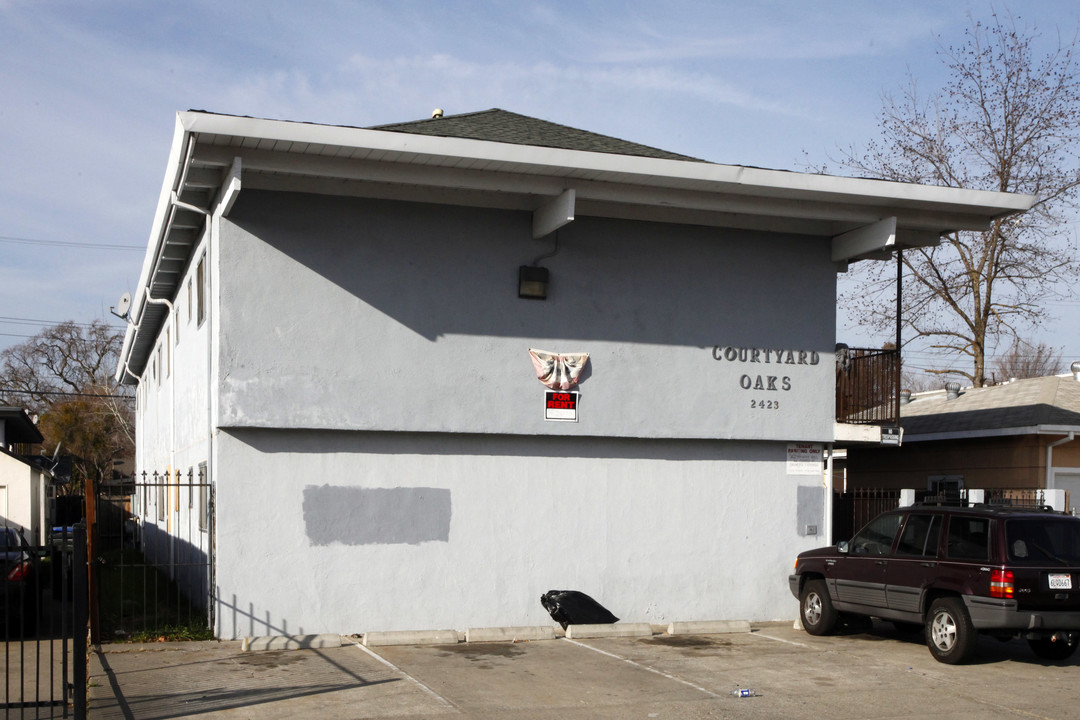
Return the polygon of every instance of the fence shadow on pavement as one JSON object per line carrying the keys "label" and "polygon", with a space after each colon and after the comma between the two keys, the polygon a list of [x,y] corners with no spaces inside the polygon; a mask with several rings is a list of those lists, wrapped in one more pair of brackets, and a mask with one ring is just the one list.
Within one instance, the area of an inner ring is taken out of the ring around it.
{"label": "fence shadow on pavement", "polygon": [[[102,672],[91,693],[92,717],[96,720],[164,720],[267,705],[396,682],[401,679],[389,669],[361,673],[332,656],[336,653],[355,653],[355,648],[345,645],[340,648],[253,652],[241,650],[237,644],[201,643],[187,643],[192,649],[165,649],[126,650],[109,653],[105,647],[94,654]],[[267,716],[285,716],[262,712]]]}

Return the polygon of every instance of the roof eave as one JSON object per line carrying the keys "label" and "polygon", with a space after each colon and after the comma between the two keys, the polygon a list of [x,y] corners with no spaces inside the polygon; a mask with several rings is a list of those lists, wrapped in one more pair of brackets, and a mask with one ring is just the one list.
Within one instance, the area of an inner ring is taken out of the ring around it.
{"label": "roof eave", "polygon": [[689,160],[674,160],[426,135],[211,114],[191,111],[178,113],[178,123],[186,132],[249,138],[259,147],[262,140],[273,144],[278,151],[284,144],[299,146],[335,146],[405,156],[399,160],[423,165],[438,164],[440,159],[507,163],[527,167],[525,174],[548,174],[562,177],[574,173],[597,173],[623,175],[627,184],[683,187],[701,185],[714,190],[766,196],[781,195],[795,199],[922,205],[986,218],[986,223],[997,217],[1030,209],[1034,196],[957,188],[919,185],[881,180],[843,177],[719,164]]}
{"label": "roof eave", "polygon": [[[138,285],[130,309],[132,321],[127,330],[115,377],[123,384],[136,381],[149,356],[153,338],[138,339],[144,331],[156,336],[165,315],[159,306],[149,304],[153,288],[170,286],[161,280],[164,247],[177,213],[174,193],[183,191],[197,139],[219,144],[223,154],[315,160],[340,167],[353,164],[338,157],[351,151],[362,151],[370,168],[416,168],[393,182],[422,185],[433,168],[475,180],[489,173],[519,179],[518,192],[537,196],[558,195],[563,189],[582,186],[578,193],[581,210],[592,209],[597,215],[635,217],[636,203],[668,221],[696,223],[710,213],[720,225],[730,218],[751,216],[774,217],[780,204],[787,213],[786,224],[842,217],[851,226],[899,213],[907,228],[926,234],[986,227],[994,218],[1029,209],[1035,198],[993,192],[936,187],[679,160],[653,158],[346,127],[322,125],[188,111],[177,113],[172,145]],[[495,198],[506,193],[481,183],[466,190]],[[150,307],[150,328],[141,328]],[[177,275],[176,259],[169,273]]]}

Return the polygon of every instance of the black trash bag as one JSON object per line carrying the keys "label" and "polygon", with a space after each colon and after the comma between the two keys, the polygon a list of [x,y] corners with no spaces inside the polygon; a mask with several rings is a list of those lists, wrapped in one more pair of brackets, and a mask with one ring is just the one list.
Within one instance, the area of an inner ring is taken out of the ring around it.
{"label": "black trash bag", "polygon": [[618,622],[618,618],[592,598],[584,593],[577,591],[553,590],[541,595],[540,602],[555,621],[559,623],[564,630],[571,624],[610,624]]}

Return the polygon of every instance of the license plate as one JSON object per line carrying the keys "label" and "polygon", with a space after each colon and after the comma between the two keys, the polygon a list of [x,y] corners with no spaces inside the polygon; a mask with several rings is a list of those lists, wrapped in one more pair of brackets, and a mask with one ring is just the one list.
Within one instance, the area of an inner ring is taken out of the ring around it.
{"label": "license plate", "polygon": [[1049,589],[1054,590],[1072,590],[1071,574],[1049,574],[1048,578],[1049,584]]}

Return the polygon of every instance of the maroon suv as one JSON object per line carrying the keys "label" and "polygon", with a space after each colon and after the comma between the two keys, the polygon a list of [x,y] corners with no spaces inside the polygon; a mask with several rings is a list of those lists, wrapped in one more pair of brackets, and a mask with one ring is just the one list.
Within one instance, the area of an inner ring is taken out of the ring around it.
{"label": "maroon suv", "polygon": [[1045,508],[984,506],[956,507],[918,504],[879,515],[849,541],[799,554],[789,587],[800,603],[800,618],[807,632],[820,636],[834,630],[840,612],[891,620],[900,626],[924,626],[927,645],[936,660],[952,664],[964,662],[974,652],[978,632],[1005,639],[1023,635],[1038,656],[1052,660],[1068,659],[1080,643],[1080,519]]}

